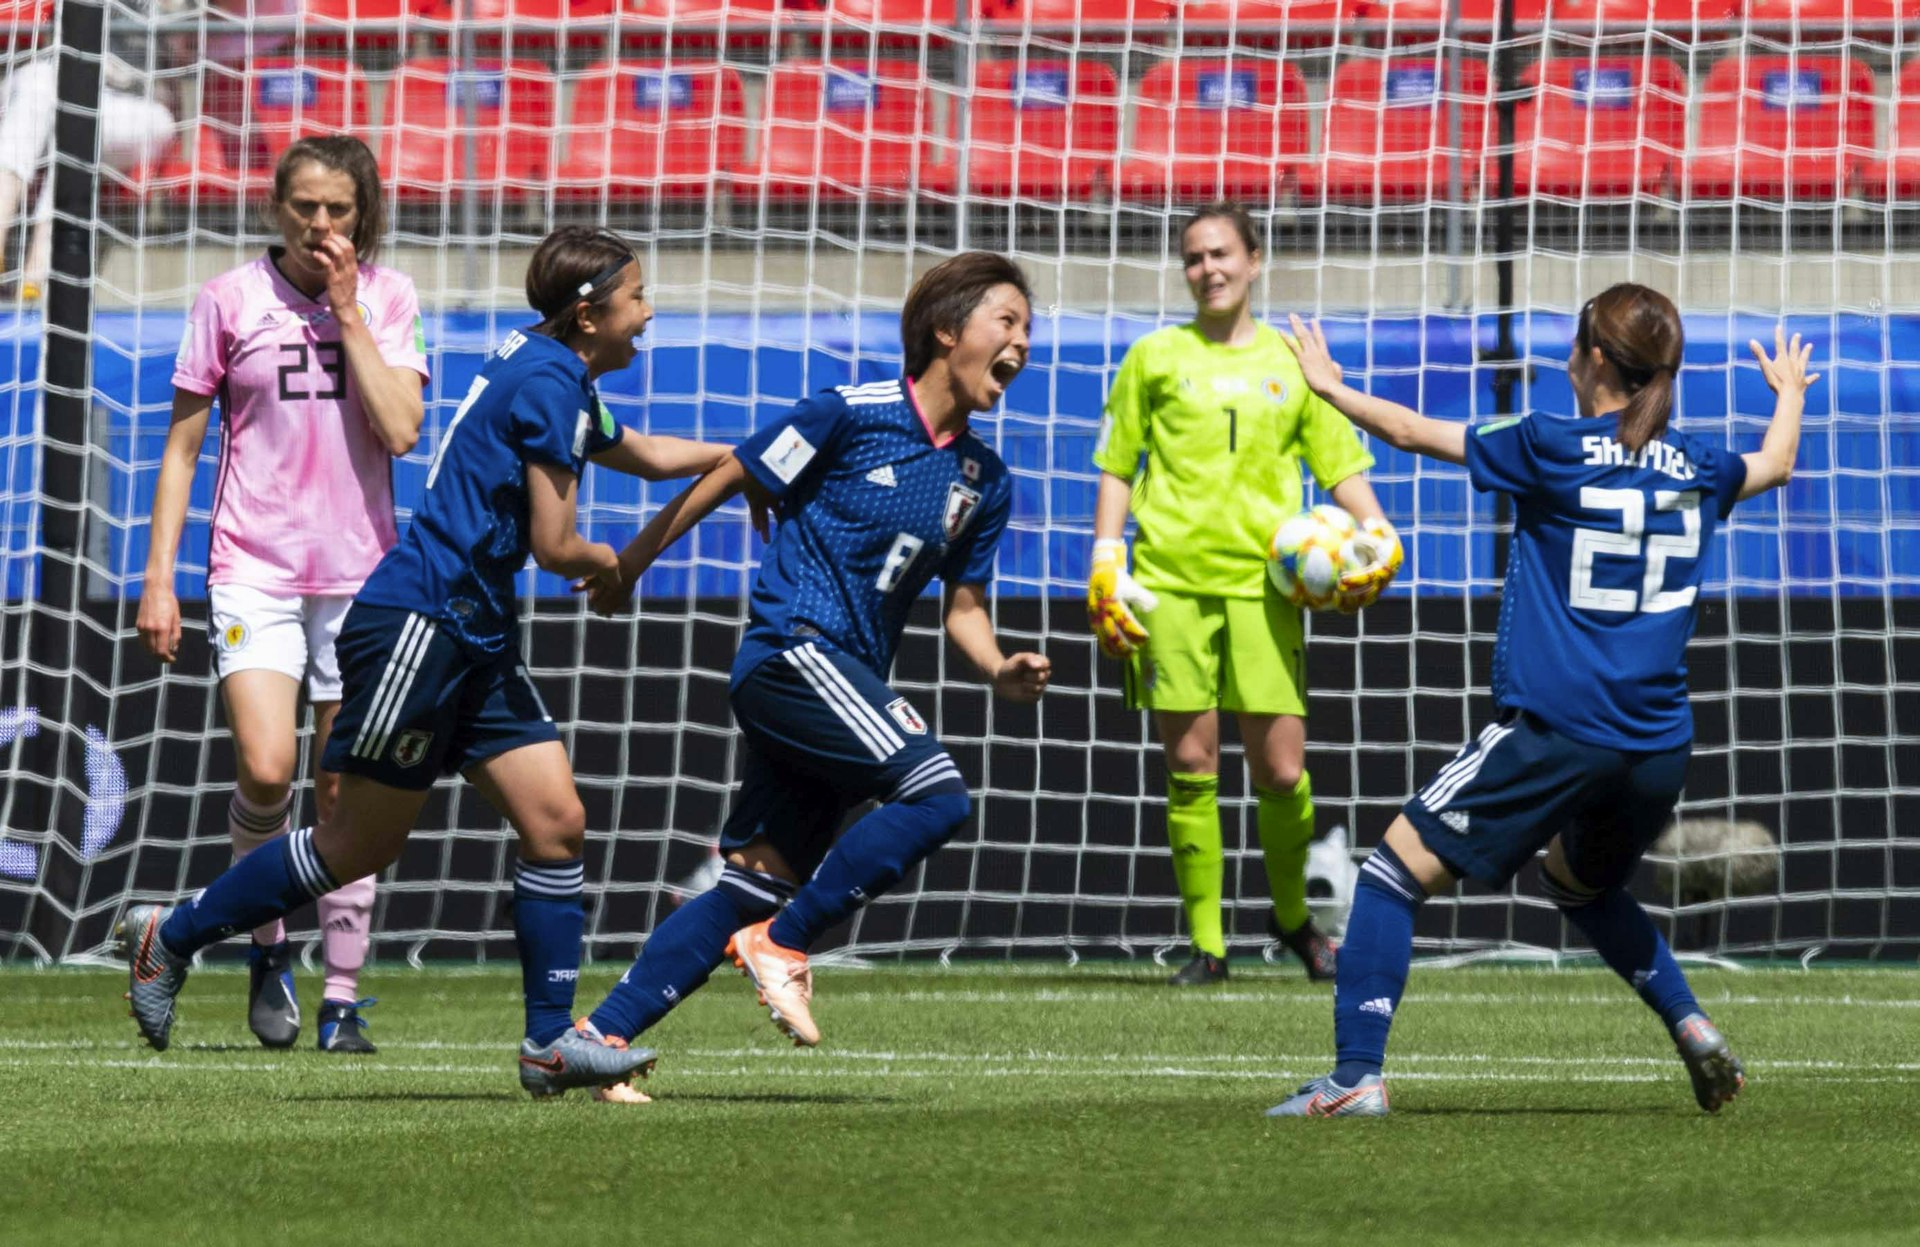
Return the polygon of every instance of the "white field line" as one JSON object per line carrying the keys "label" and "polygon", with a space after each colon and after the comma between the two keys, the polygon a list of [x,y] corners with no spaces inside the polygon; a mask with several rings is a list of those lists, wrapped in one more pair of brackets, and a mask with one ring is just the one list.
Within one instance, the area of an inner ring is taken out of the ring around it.
{"label": "white field line", "polygon": [[[663,1055],[663,1072],[684,1077],[754,1076],[782,1078],[896,1078],[1053,1077],[1094,1079],[1174,1077],[1268,1080],[1313,1077],[1330,1063],[1327,1055],[1278,1054],[1271,1057],[1096,1054],[956,1054],[917,1052],[848,1052],[803,1054],[753,1049],[693,1049]],[[1394,1080],[1461,1082],[1546,1082],[1613,1083],[1660,1082],[1678,1074],[1673,1060],[1630,1057],[1577,1059],[1527,1055],[1496,1057],[1480,1054],[1393,1054]],[[246,1062],[182,1060],[155,1055],[130,1057],[0,1058],[0,1068],[91,1068],[254,1073],[312,1072],[316,1066],[273,1059]],[[1754,1073],[1804,1075],[1821,1082],[1920,1082],[1920,1064],[1793,1060],[1748,1062]],[[481,1065],[411,1062],[364,1062],[328,1064],[328,1069],[357,1074],[501,1074],[511,1069],[510,1050],[501,1045],[394,1045],[388,1048],[500,1051],[500,1062]],[[0,1045],[11,1050],[72,1049],[73,1045],[13,1042]],[[1464,1069],[1406,1069],[1408,1065],[1471,1066]],[[703,1061],[733,1061],[730,1066],[703,1065]]]}
{"label": "white field line", "polygon": [[[1041,989],[1030,991],[919,990],[834,992],[830,988],[820,992],[823,1001],[856,1004],[910,1003],[1008,1005],[1138,1003],[1152,992],[1104,989]],[[1413,992],[1402,998],[1404,1004],[1445,1006],[1618,1007],[1631,1005],[1636,998],[1623,985],[1619,991],[1574,994]],[[1783,1006],[1799,1008],[1848,1008],[1899,1010],[1920,1009],[1920,998],[1883,998],[1854,996],[1768,995],[1698,992],[1699,1002],[1707,1006]],[[1178,997],[1176,1008],[1253,1004],[1330,1010],[1331,998],[1326,994],[1206,990]],[[99,1006],[120,993],[45,995],[7,992],[0,999],[5,1006]],[[428,992],[407,995],[406,1000],[471,1004],[483,998],[472,993]],[[518,999],[518,990],[501,987],[501,998]],[[1142,980],[1141,989],[1150,989],[1158,980]]]}
{"label": "white field line", "polygon": [[[1309,1066],[1330,1061],[1328,1053],[1240,1054],[1097,1053],[1058,1052],[1034,1049],[999,1053],[973,1053],[936,1051],[761,1048],[740,1047],[668,1049],[662,1051],[663,1062],[678,1071],[685,1060],[757,1061],[788,1070],[815,1063],[835,1063],[1025,1066],[1083,1066],[1096,1071],[1121,1065],[1185,1067]],[[1676,1058],[1636,1056],[1562,1056],[1483,1053],[1392,1053],[1394,1069],[1409,1065],[1455,1065],[1571,1068],[1674,1067]],[[1745,1061],[1752,1069],[1774,1071],[1920,1073],[1920,1062],[1866,1062],[1823,1060],[1773,1060],[1757,1058]],[[133,1040],[114,1042],[0,1039],[0,1051],[141,1051]],[[513,1047],[504,1042],[388,1041],[380,1045],[383,1051],[500,1053],[506,1061]],[[372,1064],[355,1063],[341,1068],[373,1068]],[[210,1069],[216,1066],[194,1062],[192,1068]],[[256,1063],[234,1068],[262,1068]]]}
{"label": "white field line", "polygon": [[[1097,1080],[1176,1078],[1294,1083],[1326,1071],[1324,1057],[1311,1066],[1256,1071],[1203,1069],[1175,1065],[1149,1066],[1129,1070],[1046,1067],[990,1068],[969,1072],[968,1076]],[[1485,1069],[1477,1071],[1401,1071],[1392,1076],[1394,1082],[1458,1083],[1647,1084],[1677,1081],[1679,1074],[1631,1073],[1590,1074],[1536,1073]],[[287,1074],[297,1067],[282,1063],[182,1062],[157,1057],[146,1059],[71,1058],[53,1062],[0,1057],[0,1067],[104,1069],[177,1073],[210,1073]],[[490,1065],[347,1063],[327,1065],[329,1073],[346,1072],[354,1076],[421,1074],[496,1077],[504,1082],[511,1068],[504,1062]],[[778,1078],[954,1080],[961,1076],[954,1071],[899,1069],[884,1065],[858,1071],[831,1069],[789,1069],[778,1071]],[[683,1078],[763,1077],[768,1070],[739,1063],[732,1066],[676,1066],[671,1073]],[[1820,1077],[1821,1082],[1852,1084],[1912,1084],[1920,1079],[1866,1075]]]}

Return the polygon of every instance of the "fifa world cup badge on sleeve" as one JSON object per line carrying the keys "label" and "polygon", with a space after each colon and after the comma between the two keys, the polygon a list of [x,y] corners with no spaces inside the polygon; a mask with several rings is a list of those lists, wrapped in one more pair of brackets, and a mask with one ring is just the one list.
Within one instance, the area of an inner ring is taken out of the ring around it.
{"label": "fifa world cup badge on sleeve", "polygon": [[816,453],[816,448],[795,428],[789,427],[761,454],[762,461],[784,484],[791,484],[809,464]]}

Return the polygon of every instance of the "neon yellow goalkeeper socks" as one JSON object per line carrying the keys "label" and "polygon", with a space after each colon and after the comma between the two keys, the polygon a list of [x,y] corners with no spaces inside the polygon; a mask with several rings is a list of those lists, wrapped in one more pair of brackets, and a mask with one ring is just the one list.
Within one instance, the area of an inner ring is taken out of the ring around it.
{"label": "neon yellow goalkeeper socks", "polygon": [[1310,777],[1304,771],[1292,791],[1282,793],[1257,788],[1257,824],[1275,915],[1283,931],[1297,930],[1311,916],[1306,899],[1306,868],[1314,827],[1314,816]]}
{"label": "neon yellow goalkeeper socks", "polygon": [[1215,957],[1225,957],[1221,910],[1223,879],[1223,846],[1217,799],[1218,777],[1212,774],[1171,773],[1168,784],[1168,831],[1175,877],[1187,918],[1192,946]]}

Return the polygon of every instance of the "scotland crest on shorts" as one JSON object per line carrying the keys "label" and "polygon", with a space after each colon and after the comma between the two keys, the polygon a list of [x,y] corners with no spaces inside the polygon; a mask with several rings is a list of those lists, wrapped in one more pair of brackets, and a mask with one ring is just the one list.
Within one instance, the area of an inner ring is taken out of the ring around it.
{"label": "scotland crest on shorts", "polygon": [[956,539],[971,519],[982,499],[981,492],[955,482],[950,485],[944,516],[944,531],[949,542]]}
{"label": "scotland crest on shorts", "polygon": [[220,635],[220,649],[226,653],[235,653],[245,648],[251,638],[250,630],[244,621],[235,620],[224,628]]}
{"label": "scotland crest on shorts", "polygon": [[411,729],[398,734],[390,752],[390,758],[395,765],[409,768],[420,764],[425,759],[434,734],[428,731]]}

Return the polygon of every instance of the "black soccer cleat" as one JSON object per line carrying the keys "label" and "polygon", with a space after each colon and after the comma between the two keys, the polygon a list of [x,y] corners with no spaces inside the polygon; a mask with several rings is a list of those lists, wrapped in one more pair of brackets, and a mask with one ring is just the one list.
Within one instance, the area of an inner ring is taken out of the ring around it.
{"label": "black soccer cleat", "polygon": [[1225,957],[1216,957],[1195,948],[1192,958],[1186,965],[1167,980],[1168,985],[1178,987],[1202,986],[1225,982],[1229,976],[1228,965]]}
{"label": "black soccer cleat", "polygon": [[251,1030],[265,1047],[279,1050],[291,1047],[299,1037],[301,1017],[294,989],[291,948],[288,942],[282,941],[271,946],[251,945],[249,951],[248,1021]]}
{"label": "black soccer cleat", "polygon": [[377,1004],[377,999],[369,997],[354,1001],[323,1000],[320,1012],[317,1033],[317,1045],[320,1051],[353,1054],[374,1054],[378,1049],[366,1036],[367,1021],[360,1016],[359,1009]]}
{"label": "black soccer cleat", "polygon": [[1336,946],[1315,925],[1310,918],[1298,928],[1290,932],[1282,929],[1277,919],[1270,911],[1268,915],[1268,932],[1272,938],[1286,947],[1304,964],[1309,982],[1322,982],[1335,980],[1337,967]]}

